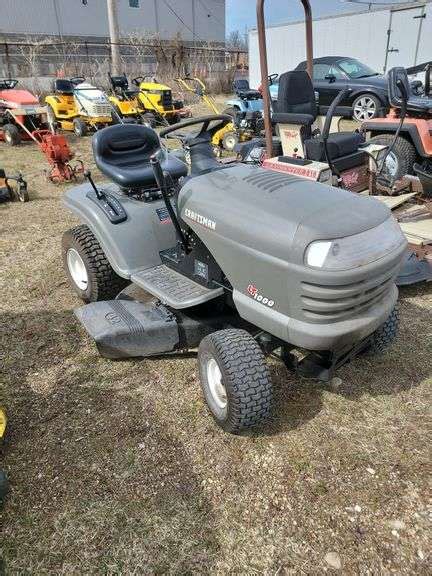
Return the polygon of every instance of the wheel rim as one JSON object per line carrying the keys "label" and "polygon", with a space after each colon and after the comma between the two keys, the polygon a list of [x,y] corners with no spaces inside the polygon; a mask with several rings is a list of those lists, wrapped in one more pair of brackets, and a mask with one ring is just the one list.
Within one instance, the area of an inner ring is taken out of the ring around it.
{"label": "wheel rim", "polygon": [[364,96],[356,101],[354,105],[354,115],[357,120],[368,120],[374,117],[376,113],[376,102],[371,97]]}
{"label": "wheel rim", "polygon": [[234,148],[236,144],[236,138],[233,136],[228,136],[225,138],[224,145],[225,149],[229,151],[232,151]]}
{"label": "wheel rim", "polygon": [[4,136],[6,143],[10,144],[12,142],[12,138],[10,133],[9,132],[5,132]]}
{"label": "wheel rim", "polygon": [[206,369],[207,375],[207,379],[211,395],[214,402],[219,409],[224,410],[227,405],[227,398],[226,389],[222,381],[222,374],[220,369],[215,359],[211,357],[208,361]]}
{"label": "wheel rim", "polygon": [[390,152],[387,156],[385,160],[385,172],[392,177],[394,177],[397,175],[399,167],[399,162],[396,155],[395,156],[394,152]]}
{"label": "wheel rim", "polygon": [[72,248],[67,251],[67,263],[68,269],[72,278],[74,282],[80,290],[86,290],[88,285],[88,276],[86,268],[84,262],[79,254],[75,249]]}

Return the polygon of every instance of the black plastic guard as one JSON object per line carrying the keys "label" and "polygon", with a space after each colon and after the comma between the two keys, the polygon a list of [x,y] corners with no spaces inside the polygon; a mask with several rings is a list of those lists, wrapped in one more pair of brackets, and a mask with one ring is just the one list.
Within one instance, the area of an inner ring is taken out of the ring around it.
{"label": "black plastic guard", "polygon": [[74,310],[76,316],[90,335],[95,341],[101,355],[108,358],[146,357],[163,354],[178,349],[179,345],[179,333],[176,318],[165,307],[130,300],[112,300],[92,303]]}

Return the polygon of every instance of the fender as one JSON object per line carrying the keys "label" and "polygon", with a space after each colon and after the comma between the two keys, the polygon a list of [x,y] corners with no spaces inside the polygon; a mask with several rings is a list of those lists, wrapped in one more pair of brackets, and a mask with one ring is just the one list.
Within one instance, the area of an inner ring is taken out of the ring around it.
{"label": "fender", "polygon": [[176,239],[174,227],[167,213],[163,200],[158,200],[147,202],[137,200],[120,192],[113,183],[104,183],[98,187],[115,196],[122,204],[127,214],[127,218],[123,223],[113,224],[95,202],[87,194],[93,189],[86,183],[66,191],[64,198],[64,203],[66,207],[78,216],[81,221],[89,227],[99,242],[111,265],[117,274],[126,279],[130,279],[132,274],[161,264],[160,252],[176,245]]}
{"label": "fender", "polygon": [[[394,134],[398,128],[399,124],[399,120],[389,122],[387,118],[382,118],[362,123],[362,130],[372,133],[372,136],[378,135],[382,133],[389,133]],[[416,149],[417,153],[422,157],[426,158],[430,157],[430,151],[428,155],[425,149],[416,124],[410,122],[407,118],[401,129],[401,134],[409,136]]]}

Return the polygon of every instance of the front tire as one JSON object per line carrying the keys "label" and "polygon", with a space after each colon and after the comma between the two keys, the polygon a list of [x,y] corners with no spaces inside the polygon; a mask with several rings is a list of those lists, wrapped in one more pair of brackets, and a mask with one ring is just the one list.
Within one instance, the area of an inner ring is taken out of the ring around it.
{"label": "front tire", "polygon": [[353,118],[359,122],[362,122],[370,120],[379,116],[380,110],[382,106],[381,101],[375,96],[371,94],[360,94],[354,101],[352,105],[352,114]]}
{"label": "front tire", "polygon": [[239,140],[238,135],[234,132],[227,132],[223,137],[222,141],[222,145],[225,150],[230,152],[234,150],[235,146],[238,144]]}
{"label": "front tire", "polygon": [[10,123],[3,126],[3,133],[4,139],[6,144],[10,146],[18,146],[21,142],[21,135],[18,128],[13,124]]}
{"label": "front tire", "polygon": [[[402,137],[398,137],[392,150],[386,159],[386,165],[383,171],[386,174],[396,181],[406,175],[413,173],[413,167],[417,157],[417,153],[413,144]],[[381,134],[370,139],[369,143],[377,144],[390,147],[394,139],[394,134]]]}
{"label": "front tire", "polygon": [[80,225],[65,232],[62,239],[62,252],[64,267],[70,283],[77,294],[86,303],[113,299],[129,282],[118,275],[111,266],[96,237],[86,225]]}
{"label": "front tire", "polygon": [[366,350],[366,354],[369,356],[379,355],[385,352],[393,343],[397,335],[400,321],[399,304],[396,304],[388,318],[372,335],[372,339],[370,347]]}
{"label": "front tire", "polygon": [[79,137],[83,137],[87,134],[88,130],[87,124],[80,118],[75,118],[73,121],[73,129],[75,134]]}
{"label": "front tire", "polygon": [[228,329],[215,332],[205,337],[199,345],[198,358],[201,386],[209,409],[217,424],[229,433],[237,434],[243,431],[258,425],[267,418],[270,412],[272,397],[272,385],[270,376],[263,352],[253,337],[243,330],[235,329]]}

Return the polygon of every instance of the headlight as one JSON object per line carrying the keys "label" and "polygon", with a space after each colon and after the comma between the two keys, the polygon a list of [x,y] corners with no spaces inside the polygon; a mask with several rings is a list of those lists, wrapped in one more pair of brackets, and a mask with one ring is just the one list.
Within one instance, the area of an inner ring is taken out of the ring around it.
{"label": "headlight", "polygon": [[385,222],[374,228],[358,234],[328,241],[315,241],[308,246],[305,252],[305,262],[308,266],[330,270],[345,270],[354,268],[374,262],[385,256],[394,250],[402,246],[407,242],[398,224],[394,218],[390,217]]}

